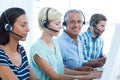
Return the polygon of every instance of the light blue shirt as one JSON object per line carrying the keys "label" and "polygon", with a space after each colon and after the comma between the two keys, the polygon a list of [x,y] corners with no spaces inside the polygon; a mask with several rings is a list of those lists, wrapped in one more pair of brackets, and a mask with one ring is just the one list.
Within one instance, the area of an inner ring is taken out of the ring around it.
{"label": "light blue shirt", "polygon": [[37,65],[33,58],[35,54],[37,54],[42,58],[49,63],[49,64],[55,71],[56,72],[59,74],[63,74],[64,72],[64,67],[60,51],[59,47],[56,41],[54,39],[53,41],[55,45],[56,51],[56,53],[53,52],[47,45],[47,44],[40,39],[39,39],[31,46],[30,51],[30,64],[36,76],[37,76],[39,80],[51,80],[49,76]]}
{"label": "light blue shirt", "polygon": [[83,48],[84,46],[84,51],[83,49],[84,54],[86,54],[89,60],[90,59],[95,59],[103,57],[103,47],[104,43],[102,38],[99,36],[97,38],[93,38],[92,31],[91,33],[90,28],[88,28],[86,32],[82,33],[79,37],[82,42],[83,44],[84,42]]}
{"label": "light blue shirt", "polygon": [[57,39],[58,43],[60,47],[61,52],[63,60],[63,62],[66,68],[78,68],[82,66],[84,62],[84,56],[82,52],[82,45],[81,47],[82,44],[80,40],[78,38],[78,43],[75,43],[73,39],[64,31]]}

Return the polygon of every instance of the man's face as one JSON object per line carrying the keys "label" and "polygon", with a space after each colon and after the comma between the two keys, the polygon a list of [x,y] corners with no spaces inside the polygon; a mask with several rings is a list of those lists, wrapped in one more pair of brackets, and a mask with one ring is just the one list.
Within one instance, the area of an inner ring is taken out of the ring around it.
{"label": "man's face", "polygon": [[67,27],[66,30],[70,36],[78,36],[81,30],[83,24],[82,17],[80,14],[76,13],[71,13],[68,18],[67,22],[65,23],[67,23]]}
{"label": "man's face", "polygon": [[94,28],[94,33],[98,35],[103,35],[101,34],[105,31],[106,21],[100,21],[96,26],[96,28]]}

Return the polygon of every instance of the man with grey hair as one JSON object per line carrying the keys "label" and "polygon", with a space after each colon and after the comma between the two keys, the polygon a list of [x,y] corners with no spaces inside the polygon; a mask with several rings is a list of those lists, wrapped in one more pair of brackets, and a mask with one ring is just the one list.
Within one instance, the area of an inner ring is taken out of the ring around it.
{"label": "man with grey hair", "polygon": [[[76,70],[85,70],[90,71],[88,70],[93,70],[93,66],[91,65],[95,65],[93,63],[91,64],[88,63],[90,61],[84,59],[87,57],[84,53],[83,55],[83,52],[82,43],[79,38],[79,35],[81,31],[82,27],[85,23],[85,17],[82,11],[75,9],[71,9],[73,10],[69,10],[65,13],[63,25],[65,27],[63,32],[57,39],[58,43],[60,47],[61,52],[63,60],[63,62],[66,68],[68,68]],[[87,65],[88,66],[82,66],[86,64],[87,62]],[[99,64],[98,62],[97,64]],[[89,64],[89,67],[88,65]]]}

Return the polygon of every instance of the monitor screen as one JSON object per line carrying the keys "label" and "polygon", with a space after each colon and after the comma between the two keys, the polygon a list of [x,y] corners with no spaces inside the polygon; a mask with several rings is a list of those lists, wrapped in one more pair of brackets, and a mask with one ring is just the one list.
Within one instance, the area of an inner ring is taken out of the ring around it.
{"label": "monitor screen", "polygon": [[[109,52],[108,56],[106,60],[106,62],[103,68],[103,72],[102,76],[100,80],[120,80],[120,24],[116,24],[116,26],[112,40],[112,41]],[[110,36],[109,34],[108,36]]]}

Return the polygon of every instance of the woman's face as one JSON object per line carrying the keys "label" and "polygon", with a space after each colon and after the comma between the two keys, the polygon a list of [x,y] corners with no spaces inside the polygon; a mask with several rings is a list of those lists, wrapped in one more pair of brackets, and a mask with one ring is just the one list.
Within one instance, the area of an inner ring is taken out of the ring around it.
{"label": "woman's face", "polygon": [[11,32],[13,32],[21,36],[22,36],[22,38],[16,35],[12,34],[10,34],[16,38],[16,39],[24,41],[25,39],[26,41],[27,33],[29,32],[28,21],[26,14],[24,14],[20,16],[16,19],[16,21],[13,26],[13,31]]}
{"label": "woman's face", "polygon": [[57,32],[50,30],[48,30],[49,34],[51,34],[53,36],[58,36],[62,27],[61,24],[61,19],[56,19],[58,20],[54,20],[50,21],[49,25],[47,26],[50,28],[57,31]]}

